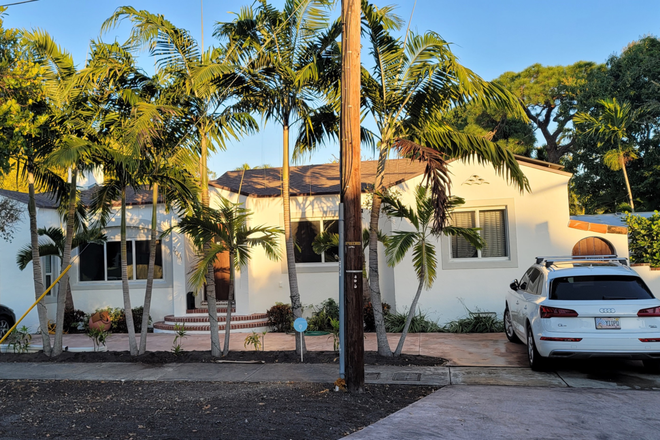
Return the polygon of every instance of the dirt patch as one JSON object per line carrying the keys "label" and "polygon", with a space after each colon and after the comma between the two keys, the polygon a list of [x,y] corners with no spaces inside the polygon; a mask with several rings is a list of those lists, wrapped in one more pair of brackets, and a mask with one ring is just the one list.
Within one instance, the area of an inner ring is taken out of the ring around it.
{"label": "dirt patch", "polygon": [[414,386],[368,385],[363,395],[331,391],[328,385],[307,383],[285,384],[277,383],[257,384],[174,382],[134,382],[32,381],[0,381],[0,438],[22,438],[83,439],[96,438],[138,439],[200,439],[211,438],[244,439],[267,438],[306,439],[337,439],[369,425],[433,392],[435,388]]}
{"label": "dirt patch", "polygon": [[[241,361],[263,361],[267,363],[300,363],[300,356],[293,351],[235,351],[222,358],[215,358],[211,356],[210,351],[190,351],[177,354],[164,351],[148,352],[140,356],[130,356],[128,351],[110,351],[106,352],[65,352],[54,358],[47,357],[43,352],[20,354],[8,353],[0,354],[0,362],[85,362],[89,363],[100,362],[136,362],[153,364],[176,363],[200,363],[213,362],[218,360]],[[442,366],[447,360],[435,357],[412,355],[403,355],[398,358],[388,358],[380,356],[375,352],[365,352],[365,365],[407,366]],[[338,354],[334,352],[325,352],[311,351],[304,355],[304,363],[339,363]]]}

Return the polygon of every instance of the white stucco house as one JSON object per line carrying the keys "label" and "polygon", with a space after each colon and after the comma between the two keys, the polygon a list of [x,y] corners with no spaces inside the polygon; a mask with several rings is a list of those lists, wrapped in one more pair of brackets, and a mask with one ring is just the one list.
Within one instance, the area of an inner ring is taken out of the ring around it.
{"label": "white stucco house", "polygon": [[[511,280],[522,276],[537,255],[569,255],[573,252],[587,254],[597,247],[628,256],[626,228],[569,219],[568,183],[571,176],[557,165],[522,157],[516,157],[531,186],[531,192],[522,193],[489,167],[458,161],[451,162],[452,194],[465,198],[466,204],[454,212],[453,221],[458,225],[480,227],[488,245],[487,251],[478,251],[460,240],[444,237],[438,240],[438,275],[434,286],[422,294],[419,307],[428,317],[441,323],[467,315],[464,305],[470,309],[503,313],[505,293]],[[306,305],[318,304],[326,298],[338,298],[338,265],[334,252],[318,255],[311,252],[311,242],[319,231],[337,229],[339,193],[339,164],[291,167],[291,208],[292,226],[298,245],[296,264],[302,301]],[[175,232],[161,241],[151,314],[157,331],[171,331],[175,322],[185,322],[191,331],[206,331],[202,294],[191,297],[187,281],[193,259],[192,250],[185,237]],[[106,231],[108,242],[104,245],[91,245],[75,258],[71,274],[73,295],[76,308],[89,312],[101,307],[123,307],[118,262],[119,218],[118,209]],[[260,249],[255,249],[251,262],[237,274],[234,323],[232,329],[248,331],[265,326],[265,311],[277,302],[289,303],[289,288],[285,261],[271,262]],[[250,222],[254,225],[283,226],[280,168],[228,172],[210,183],[211,203],[216,205],[221,197],[240,202],[253,213]],[[31,266],[21,273],[15,265],[16,252],[29,242],[26,194],[0,190],[0,195],[17,200],[26,206],[23,222],[18,225],[13,243],[0,242],[0,303],[11,306],[19,316],[33,303],[34,297]],[[141,305],[144,297],[147,247],[151,210],[149,192],[129,196],[128,226],[130,246],[131,294],[133,307]],[[379,249],[382,299],[398,311],[403,311],[411,303],[417,284],[410,256],[394,268],[387,266],[383,251]],[[422,180],[423,166],[406,160],[389,160],[386,184],[399,192],[404,203],[414,205],[413,190]],[[40,227],[61,225],[52,201],[42,194],[38,199],[38,223]],[[366,160],[362,165],[363,199],[367,197],[367,189],[374,181],[376,162]],[[219,261],[216,274],[218,298],[226,294],[227,261]],[[380,227],[384,233],[411,227],[403,221],[381,216]],[[159,233],[177,223],[176,215],[159,206]],[[36,330],[38,323],[36,311],[32,311],[25,324]],[[53,280],[58,273],[57,261],[52,261],[50,272],[43,276]],[[50,315],[54,316],[54,294],[46,299]],[[368,225],[369,213],[363,211],[363,224]]]}

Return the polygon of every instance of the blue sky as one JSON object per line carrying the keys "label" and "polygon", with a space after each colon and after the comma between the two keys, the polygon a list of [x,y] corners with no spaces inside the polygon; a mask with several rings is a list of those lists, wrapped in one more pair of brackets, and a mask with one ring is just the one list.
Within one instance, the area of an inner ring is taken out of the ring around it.
{"label": "blue sky", "polygon": [[[475,0],[469,1],[417,0],[410,27],[417,32],[434,31],[453,44],[453,50],[462,64],[489,81],[507,71],[519,71],[535,63],[546,65],[567,65],[582,60],[604,63],[611,54],[618,53],[630,42],[648,34],[660,36],[660,1],[654,0],[592,0],[541,2],[525,0]],[[10,6],[5,17],[5,27],[40,28],[49,32],[59,44],[68,50],[81,67],[84,63],[90,39],[98,38],[101,24],[117,7],[127,5],[161,14],[178,26],[189,30],[199,41],[201,37],[200,0],[137,0],[133,1],[101,0],[41,0],[32,3]],[[281,130],[269,123],[261,132],[230,145],[226,151],[216,153],[209,161],[209,167],[219,175],[246,162],[253,166],[266,163],[272,166],[281,166]],[[207,46],[214,43],[212,33],[215,22],[232,21],[232,13],[253,3],[247,0],[221,1],[204,0],[204,42]],[[415,0],[386,1],[371,0],[378,6],[396,4],[398,14],[408,22]],[[338,146],[329,146],[320,150],[304,163],[324,163],[338,157]],[[124,40],[130,25],[125,24],[103,36],[104,41]],[[151,60],[143,55],[141,62],[144,69],[151,72]],[[283,0],[272,0],[271,4],[281,8]],[[0,1],[1,5],[15,0]],[[362,157],[370,157],[365,150]]]}

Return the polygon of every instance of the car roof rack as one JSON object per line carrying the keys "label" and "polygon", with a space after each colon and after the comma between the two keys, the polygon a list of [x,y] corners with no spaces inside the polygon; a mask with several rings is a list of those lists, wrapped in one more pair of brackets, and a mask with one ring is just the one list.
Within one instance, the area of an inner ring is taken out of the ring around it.
{"label": "car roof rack", "polygon": [[548,268],[558,262],[571,263],[616,263],[624,266],[628,266],[627,259],[616,255],[586,255],[582,256],[536,256],[536,264],[543,265]]}

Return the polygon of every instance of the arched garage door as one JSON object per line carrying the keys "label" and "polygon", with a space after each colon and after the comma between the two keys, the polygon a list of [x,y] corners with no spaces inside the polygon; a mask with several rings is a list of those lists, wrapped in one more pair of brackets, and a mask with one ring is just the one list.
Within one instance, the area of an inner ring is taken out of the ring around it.
{"label": "arched garage door", "polygon": [[602,255],[616,255],[616,252],[613,246],[608,241],[598,237],[587,237],[576,243],[572,251],[572,256]]}

